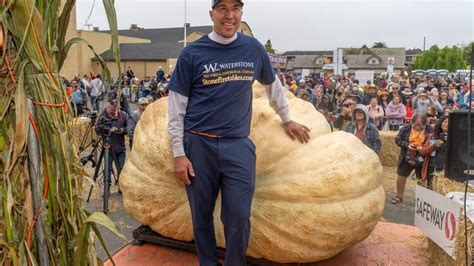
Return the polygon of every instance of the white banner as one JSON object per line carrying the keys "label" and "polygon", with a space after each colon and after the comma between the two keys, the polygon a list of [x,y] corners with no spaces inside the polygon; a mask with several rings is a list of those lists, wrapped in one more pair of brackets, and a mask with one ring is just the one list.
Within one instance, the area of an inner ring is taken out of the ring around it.
{"label": "white banner", "polygon": [[454,201],[437,193],[420,186],[416,186],[415,215],[415,226],[419,228],[423,232],[449,255],[454,258],[455,238],[459,225],[459,219],[461,210],[459,205]]}
{"label": "white banner", "polygon": [[358,70],[356,71],[355,72],[355,79],[359,80],[359,85],[364,86],[366,85],[367,81],[369,81],[370,80],[373,85],[374,77],[374,71]]}

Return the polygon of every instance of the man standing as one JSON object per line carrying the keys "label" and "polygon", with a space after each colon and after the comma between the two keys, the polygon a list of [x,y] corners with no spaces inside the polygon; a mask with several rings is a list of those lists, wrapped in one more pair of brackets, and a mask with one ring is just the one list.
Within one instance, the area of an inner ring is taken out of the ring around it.
{"label": "man standing", "polygon": [[133,144],[133,140],[135,128],[142,114],[145,110],[149,103],[148,99],[144,97],[143,97],[138,100],[138,109],[133,112],[128,118],[127,123],[127,133],[129,137],[129,144],[130,150],[132,150]]}
{"label": "man standing", "polygon": [[91,85],[91,101],[92,109],[96,111],[99,111],[100,109],[99,96],[100,98],[103,92],[103,82],[102,82],[100,74],[99,74],[92,80]]}
{"label": "man standing", "polygon": [[135,75],[132,69],[130,68],[132,67],[128,67],[128,68],[126,72],[126,73],[128,80],[133,80],[131,79],[135,78]]}
{"label": "man standing", "polygon": [[157,72],[156,71],[156,76],[158,83],[163,81],[165,74],[165,73],[162,68],[163,67],[159,66]]}
{"label": "man standing", "polygon": [[[117,176],[120,176],[120,173],[125,163],[126,155],[125,138],[127,126],[127,115],[125,112],[118,110],[118,100],[114,99],[109,102],[109,106],[102,112],[97,121],[96,130],[97,134],[104,134],[106,130],[110,135],[111,147],[109,155],[108,166],[109,171],[112,171],[112,165],[114,157],[117,159]],[[107,180],[110,184],[112,180]],[[118,192],[121,193],[119,188]]]}
{"label": "man standing", "polygon": [[255,39],[237,32],[241,23],[243,2],[236,0],[213,0],[209,15],[214,24],[214,31],[189,45],[181,52],[169,86],[169,128],[175,161],[175,174],[185,185],[191,209],[195,241],[200,265],[218,265],[213,218],[213,213],[216,199],[220,189],[222,197],[222,206],[221,219],[223,223],[226,243],[225,265],[245,265],[245,258],[250,232],[250,210],[255,184],[255,146],[248,137],[250,130],[252,106],[252,81],[257,80],[265,86],[270,99],[270,104],[282,119],[285,132],[293,139],[306,143],[309,139],[309,129],[291,120],[285,95],[282,86],[274,72],[264,47]]}

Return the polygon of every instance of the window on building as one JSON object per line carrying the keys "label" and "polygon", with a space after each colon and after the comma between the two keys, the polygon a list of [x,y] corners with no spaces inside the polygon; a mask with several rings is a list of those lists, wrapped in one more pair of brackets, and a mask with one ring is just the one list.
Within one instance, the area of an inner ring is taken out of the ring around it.
{"label": "window on building", "polygon": [[369,64],[373,65],[374,64],[379,64],[379,60],[375,58],[373,58],[369,60]]}

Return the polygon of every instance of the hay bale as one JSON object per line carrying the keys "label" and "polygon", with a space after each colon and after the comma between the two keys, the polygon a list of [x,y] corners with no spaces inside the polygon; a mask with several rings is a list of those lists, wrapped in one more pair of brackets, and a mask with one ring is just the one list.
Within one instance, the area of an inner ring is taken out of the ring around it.
{"label": "hay bale", "polygon": [[380,131],[380,135],[382,144],[381,152],[380,153],[380,159],[383,166],[392,167],[397,167],[398,165],[398,160],[400,152],[400,149],[395,142],[395,139],[398,133],[399,132],[391,131]]}
{"label": "hay bale", "polygon": [[[465,225],[464,214],[462,214],[460,220],[459,226],[456,235],[455,248],[454,252],[456,260],[451,257],[435,243],[429,239],[428,244],[428,248],[431,252],[430,259],[433,265],[467,265],[471,264],[472,258],[472,222],[468,219],[467,228],[467,244],[465,241]],[[433,191],[445,195],[450,192],[457,191],[465,191],[465,184],[451,180],[445,177],[443,173],[439,173],[434,176],[433,183]],[[468,258],[466,263],[465,252],[466,244],[468,248]],[[468,192],[474,192],[474,189],[470,188],[469,187]]]}
{"label": "hay bale", "polygon": [[[72,125],[73,140],[74,148],[78,149],[85,136],[91,121],[89,118],[84,117],[74,118]],[[95,136],[95,132],[93,128],[87,135],[84,141],[85,145],[89,144]]]}

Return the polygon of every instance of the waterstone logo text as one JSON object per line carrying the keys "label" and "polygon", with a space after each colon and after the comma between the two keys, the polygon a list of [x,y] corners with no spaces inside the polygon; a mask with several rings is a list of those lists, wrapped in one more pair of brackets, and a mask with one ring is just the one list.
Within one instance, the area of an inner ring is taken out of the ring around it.
{"label": "waterstone logo text", "polygon": [[240,61],[242,62],[225,63],[221,63],[223,64],[216,63],[205,65],[204,64],[205,71],[202,73],[214,73],[223,70],[239,68],[254,68],[254,63],[252,62],[244,62]]}

